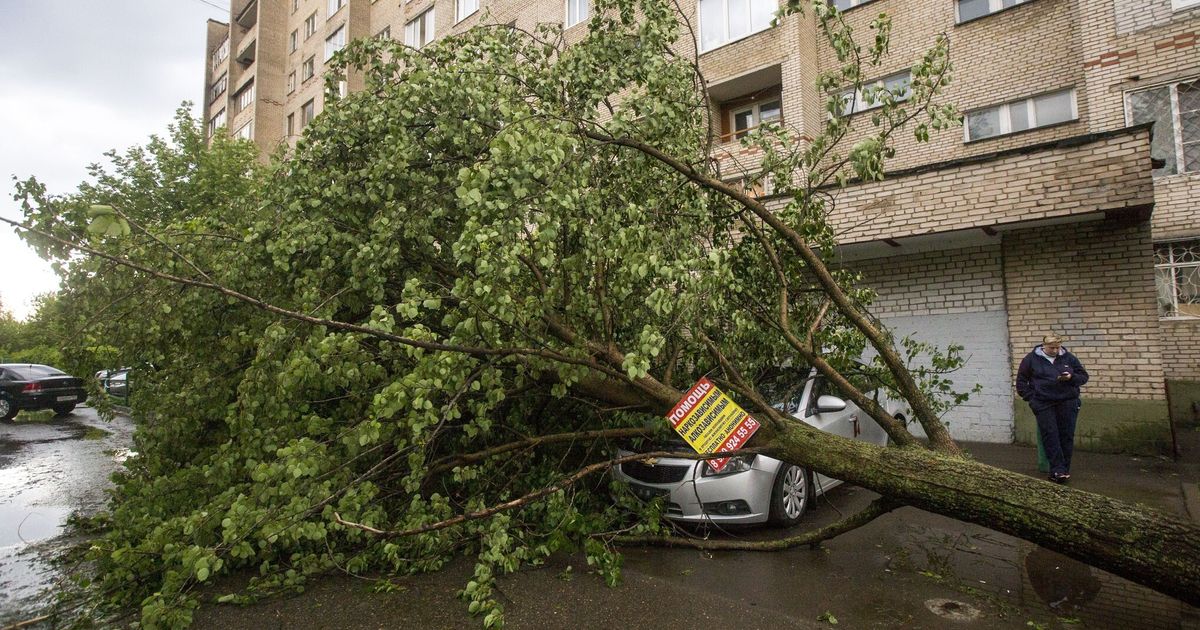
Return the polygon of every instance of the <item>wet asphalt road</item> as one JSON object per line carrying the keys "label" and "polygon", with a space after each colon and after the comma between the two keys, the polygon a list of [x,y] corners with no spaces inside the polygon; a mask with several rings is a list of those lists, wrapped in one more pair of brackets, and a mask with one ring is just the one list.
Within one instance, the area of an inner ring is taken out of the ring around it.
{"label": "wet asphalt road", "polygon": [[[1026,629],[1123,628],[1200,629],[1198,610],[1021,540],[906,507],[813,550],[805,548],[767,554],[655,549],[626,549],[623,585],[608,589],[579,556],[556,555],[540,568],[529,568],[499,579],[496,595],[506,608],[509,629],[737,627],[741,630],[832,627],[851,628],[929,628]],[[128,454],[134,424],[124,416],[106,424],[90,409],[81,409],[66,419],[0,426],[0,628],[37,615],[59,575],[47,559],[70,542],[62,536],[64,519],[73,511],[89,514],[103,508],[110,477]],[[245,607],[211,604],[216,596],[236,589],[246,576],[235,576],[207,589],[194,628],[480,628],[480,618],[470,618],[456,593],[471,576],[471,560],[461,558],[434,575],[392,578],[393,593],[375,593],[376,580],[339,574],[313,581],[302,596],[274,598]],[[1079,488],[1143,502],[1169,513],[1186,514],[1179,495],[1180,481],[1195,482],[1196,472],[1165,460],[1085,453],[1079,455]],[[842,487],[819,499],[796,531],[821,526],[864,507],[876,495],[860,488]],[[1036,476],[1034,451],[1010,445],[972,445],[969,450],[982,461]],[[760,538],[779,536],[778,530],[754,529],[712,535]]]}
{"label": "wet asphalt road", "polygon": [[111,422],[102,421],[91,408],[80,407],[67,417],[43,422],[29,422],[23,413],[14,424],[0,424],[0,627],[35,616],[49,597],[46,592],[60,577],[50,563],[51,556],[69,542],[61,537],[65,520],[73,511],[91,515],[104,507],[110,476],[128,455],[134,425],[127,417],[119,415]]}

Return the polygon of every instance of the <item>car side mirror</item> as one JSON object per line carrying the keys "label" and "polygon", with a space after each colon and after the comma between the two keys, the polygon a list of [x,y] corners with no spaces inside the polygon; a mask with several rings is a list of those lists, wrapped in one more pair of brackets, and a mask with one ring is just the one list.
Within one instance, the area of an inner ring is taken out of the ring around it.
{"label": "car side mirror", "polygon": [[847,407],[847,403],[843,399],[830,395],[823,395],[818,398],[817,405],[817,413],[822,413],[842,411]]}

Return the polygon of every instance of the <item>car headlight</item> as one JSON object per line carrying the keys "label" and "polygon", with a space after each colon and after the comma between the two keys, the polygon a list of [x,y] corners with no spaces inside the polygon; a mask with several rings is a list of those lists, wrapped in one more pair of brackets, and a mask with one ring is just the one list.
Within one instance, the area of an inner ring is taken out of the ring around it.
{"label": "car headlight", "polygon": [[702,477],[725,476],[750,470],[756,455],[733,456],[726,465],[719,473],[713,471],[712,467],[705,462],[702,467]]}

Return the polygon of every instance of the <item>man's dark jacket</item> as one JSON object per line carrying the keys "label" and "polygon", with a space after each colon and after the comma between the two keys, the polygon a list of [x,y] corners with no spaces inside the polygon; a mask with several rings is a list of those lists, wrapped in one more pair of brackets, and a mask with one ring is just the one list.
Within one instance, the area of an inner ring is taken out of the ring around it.
{"label": "man's dark jacket", "polygon": [[[1022,360],[1017,373],[1016,385],[1017,393],[1035,409],[1045,408],[1054,403],[1079,398],[1080,387],[1088,382],[1089,375],[1076,357],[1063,347],[1052,362],[1037,352],[1043,345],[1039,345]],[[1072,378],[1067,381],[1059,381],[1057,377],[1064,372],[1071,372]]]}

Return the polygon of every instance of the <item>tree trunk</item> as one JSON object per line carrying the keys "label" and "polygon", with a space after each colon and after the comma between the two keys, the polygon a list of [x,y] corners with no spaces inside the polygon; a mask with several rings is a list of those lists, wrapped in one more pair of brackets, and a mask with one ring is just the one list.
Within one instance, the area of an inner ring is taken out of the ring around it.
{"label": "tree trunk", "polygon": [[828,434],[797,423],[789,423],[779,432],[766,435],[760,445],[772,456],[865,487],[901,503],[1012,535],[1110,572],[1196,606],[1200,606],[1200,526],[1151,509],[1130,505],[1110,498],[1065,487],[956,456],[942,454],[923,448],[882,448]]}

